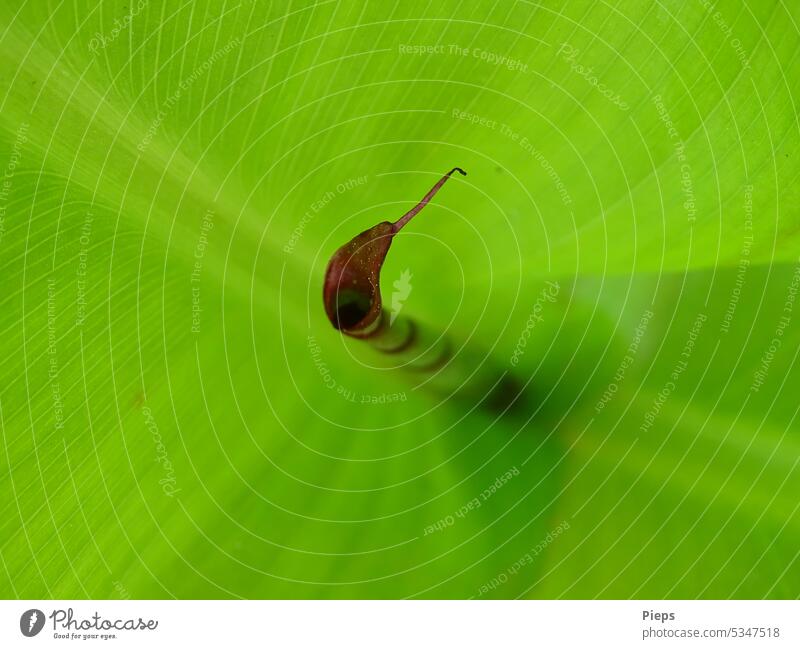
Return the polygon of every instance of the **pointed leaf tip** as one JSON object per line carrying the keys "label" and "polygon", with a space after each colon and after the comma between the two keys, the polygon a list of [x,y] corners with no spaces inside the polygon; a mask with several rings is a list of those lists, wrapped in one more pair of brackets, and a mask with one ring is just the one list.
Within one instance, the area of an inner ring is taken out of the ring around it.
{"label": "pointed leaf tip", "polygon": [[418,204],[394,223],[384,221],[359,234],[337,250],[330,259],[326,270],[323,289],[323,301],[327,317],[335,328],[351,335],[358,335],[368,330],[381,314],[382,302],[380,291],[380,272],[394,235],[423,208],[439,190],[453,173],[457,171],[466,176],[465,170],[455,167],[441,178],[421,200]]}

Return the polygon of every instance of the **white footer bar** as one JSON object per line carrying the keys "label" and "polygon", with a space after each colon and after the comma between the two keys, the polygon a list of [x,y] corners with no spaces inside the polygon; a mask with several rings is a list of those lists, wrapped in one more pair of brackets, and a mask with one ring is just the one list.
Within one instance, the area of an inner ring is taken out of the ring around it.
{"label": "white footer bar", "polygon": [[250,647],[378,648],[459,647],[608,647],[800,647],[800,603],[793,601],[348,601],[113,601],[0,601],[0,647],[68,646],[161,647],[201,646]]}

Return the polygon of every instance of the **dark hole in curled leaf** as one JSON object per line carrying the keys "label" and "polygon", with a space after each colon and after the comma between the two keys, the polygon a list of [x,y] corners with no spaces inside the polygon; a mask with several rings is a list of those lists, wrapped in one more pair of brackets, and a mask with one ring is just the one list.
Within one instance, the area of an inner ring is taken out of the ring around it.
{"label": "dark hole in curled leaf", "polygon": [[371,303],[367,296],[357,291],[345,289],[338,292],[336,296],[336,317],[338,328],[345,329],[350,329],[356,326],[360,321],[364,319],[369,312]]}

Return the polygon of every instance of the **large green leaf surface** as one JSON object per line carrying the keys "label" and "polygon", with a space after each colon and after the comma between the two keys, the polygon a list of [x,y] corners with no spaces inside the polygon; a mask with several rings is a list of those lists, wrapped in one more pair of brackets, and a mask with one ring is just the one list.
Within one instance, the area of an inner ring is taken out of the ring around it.
{"label": "large green leaf surface", "polygon": [[[800,161],[800,9],[789,2],[526,2],[264,2],[48,2],[6,2],[0,10],[0,358],[0,558],[0,595],[10,598],[603,597],[797,597],[800,593],[800,439],[797,419],[800,335]],[[384,367],[377,355],[329,327],[320,298],[325,263],[336,248],[377,221],[398,219],[446,170],[465,168],[397,238],[382,273],[385,300],[406,268],[413,276],[403,312],[458,341],[456,360],[491,364],[527,385],[524,405],[503,414],[426,388],[422,377]],[[541,301],[549,282],[558,282],[557,297]]]}

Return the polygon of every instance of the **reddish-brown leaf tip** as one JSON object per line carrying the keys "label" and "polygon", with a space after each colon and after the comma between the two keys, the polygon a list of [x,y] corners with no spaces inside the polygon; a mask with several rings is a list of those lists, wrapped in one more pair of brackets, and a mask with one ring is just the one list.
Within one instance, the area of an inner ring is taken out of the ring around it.
{"label": "reddish-brown leaf tip", "polygon": [[466,176],[466,172],[456,167],[443,176],[415,206],[394,223],[384,221],[359,234],[337,250],[330,259],[326,270],[323,289],[323,300],[326,313],[332,325],[343,332],[354,336],[365,335],[377,321],[381,313],[382,305],[380,290],[380,272],[394,235],[419,212],[423,209],[455,171]]}

